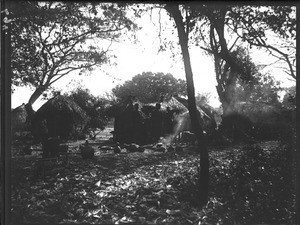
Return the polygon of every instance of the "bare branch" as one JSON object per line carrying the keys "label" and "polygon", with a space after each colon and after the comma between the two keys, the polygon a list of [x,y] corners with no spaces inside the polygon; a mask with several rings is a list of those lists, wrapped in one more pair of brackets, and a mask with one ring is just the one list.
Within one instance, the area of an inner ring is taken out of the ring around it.
{"label": "bare branch", "polygon": [[206,51],[211,54],[215,53],[213,51],[213,50],[200,46],[200,48]]}
{"label": "bare branch", "polygon": [[240,37],[237,37],[233,44],[232,45],[229,49],[229,51],[231,51],[235,45],[237,41],[238,41]]}

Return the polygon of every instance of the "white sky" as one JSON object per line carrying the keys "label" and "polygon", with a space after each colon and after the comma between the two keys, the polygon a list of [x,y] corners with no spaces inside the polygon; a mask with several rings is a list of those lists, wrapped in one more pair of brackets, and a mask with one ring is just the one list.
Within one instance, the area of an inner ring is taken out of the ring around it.
{"label": "white sky", "polygon": [[[149,71],[156,72],[170,73],[177,78],[185,79],[185,74],[180,54],[176,56],[177,61],[172,58],[169,51],[158,53],[159,45],[158,32],[158,28],[157,24],[153,24],[158,20],[153,13],[151,23],[149,16],[142,19],[139,24],[143,27],[137,34],[138,43],[134,44],[129,40],[119,43],[113,43],[112,50],[117,57],[115,61],[118,65],[112,66],[104,65],[101,70],[95,70],[88,76],[79,76],[75,74],[71,74],[56,82],[54,87],[61,90],[62,93],[67,92],[74,88],[76,82],[81,84],[90,89],[91,93],[97,96],[110,91],[116,84],[120,84],[138,74]],[[191,61],[194,77],[194,81],[196,93],[212,92],[211,103],[214,106],[218,106],[219,104],[215,87],[216,83],[213,61],[211,57],[204,55],[202,50],[198,47],[192,47],[190,50]],[[23,103],[26,103],[32,93],[32,89],[24,88],[17,88],[12,97],[12,109]],[[176,31],[174,36],[171,33],[172,25],[168,19],[168,23],[169,29],[162,33],[169,39],[178,40]],[[283,86],[290,86],[295,84],[295,82],[289,82],[286,78],[279,70],[276,77],[284,81]],[[266,56],[260,51],[253,54],[253,60],[258,62],[265,59]],[[38,100],[33,106],[36,111],[44,102]],[[180,47],[176,46],[177,50]]]}

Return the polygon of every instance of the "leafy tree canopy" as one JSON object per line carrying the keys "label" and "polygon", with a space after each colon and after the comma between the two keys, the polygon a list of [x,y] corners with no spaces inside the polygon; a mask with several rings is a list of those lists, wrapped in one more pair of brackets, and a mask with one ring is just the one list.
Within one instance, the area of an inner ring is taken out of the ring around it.
{"label": "leafy tree canopy", "polygon": [[136,25],[130,20],[124,7],[120,7],[116,4],[108,3],[61,2],[39,2],[19,1],[13,5],[11,14],[13,19],[11,24],[12,56],[11,60],[12,68],[12,81],[15,86],[27,85],[36,88],[28,103],[32,105],[37,98],[55,82],[64,76],[74,71],[79,71],[83,72],[94,68],[110,61],[109,47],[113,41],[119,40],[122,34],[128,31],[136,28]]}
{"label": "leafy tree canopy", "polygon": [[279,62],[284,71],[292,78],[296,78],[295,70],[296,34],[296,7],[288,6],[248,6],[216,4],[195,4],[191,5],[185,5],[186,15],[186,29],[194,34],[192,40],[198,45],[203,45],[202,48],[207,50],[230,63],[230,65],[237,70],[240,69],[230,57],[231,48],[228,43],[235,44],[237,40],[247,43],[252,47],[263,48]]}
{"label": "leafy tree canopy", "polygon": [[[228,24],[229,29],[233,30],[236,35],[244,41],[250,44],[250,47],[253,46],[267,50],[269,54],[276,58],[277,62],[280,62],[284,72],[294,79],[296,79],[296,63],[295,59],[296,47],[296,8],[291,6],[272,6],[264,7],[242,6],[237,7],[232,7],[228,14],[229,17]],[[279,43],[273,39],[280,39]]]}
{"label": "leafy tree canopy", "polygon": [[184,80],[175,78],[170,74],[148,72],[144,72],[135,76],[130,81],[126,81],[123,85],[119,85],[115,87],[112,91],[116,96],[117,98],[122,99],[126,99],[129,95],[134,96],[140,101],[144,103],[148,103],[152,102],[159,101],[161,96],[169,96],[173,94],[186,95],[186,83]]}

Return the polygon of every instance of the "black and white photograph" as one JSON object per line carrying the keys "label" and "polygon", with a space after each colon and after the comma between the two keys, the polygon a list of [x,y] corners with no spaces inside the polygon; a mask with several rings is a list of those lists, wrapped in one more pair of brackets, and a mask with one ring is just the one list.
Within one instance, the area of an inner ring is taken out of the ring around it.
{"label": "black and white photograph", "polygon": [[266,4],[272,2],[252,2],[166,1],[143,2],[135,1],[36,1],[14,0],[1,2],[1,105],[5,104],[6,112],[1,111],[1,127],[5,130],[1,135],[1,223],[6,224],[98,224],[235,225],[291,225],[300,223],[296,201],[296,162],[299,157],[296,148],[296,18],[297,5],[283,1],[279,4]]}

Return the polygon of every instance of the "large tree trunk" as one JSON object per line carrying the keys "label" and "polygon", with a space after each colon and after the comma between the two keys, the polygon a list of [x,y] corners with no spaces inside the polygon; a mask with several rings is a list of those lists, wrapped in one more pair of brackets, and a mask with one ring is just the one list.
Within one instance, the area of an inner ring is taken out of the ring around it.
{"label": "large tree trunk", "polygon": [[226,87],[224,88],[218,81],[218,85],[216,87],[220,102],[221,102],[223,110],[223,115],[227,114],[229,110],[231,104],[230,103],[230,99],[228,99],[228,97],[226,93]]}
{"label": "large tree trunk", "polygon": [[178,6],[179,5],[167,4],[166,9],[174,19],[177,28],[179,39],[180,46],[182,51],[187,84],[188,102],[188,107],[192,125],[193,130],[197,138],[198,144],[198,148],[200,155],[200,185],[199,189],[201,194],[200,196],[199,203],[201,207],[207,203],[208,199],[209,172],[209,163],[208,152],[206,142],[204,137],[203,130],[197,118],[197,110],[195,98],[195,92],[194,88],[193,75],[190,61],[190,57],[188,47],[188,34],[185,30],[181,13]]}
{"label": "large tree trunk", "polygon": [[[230,73],[229,69],[233,70],[232,68],[238,65],[232,65],[232,61],[231,58],[224,35],[224,19],[225,13],[216,21],[216,19],[210,16],[211,23],[210,32],[210,43],[211,49],[209,52],[213,54],[214,58],[215,71],[216,75],[216,79],[218,84],[216,87],[220,102],[222,103],[223,112],[223,116],[228,115],[232,110],[233,102],[234,98],[232,98],[232,88],[235,84],[235,76],[232,72]],[[214,31],[216,29],[219,36],[219,43],[218,45],[215,36],[216,35]],[[219,48],[219,44],[221,47],[221,53]],[[227,54],[220,54],[224,52]]]}

